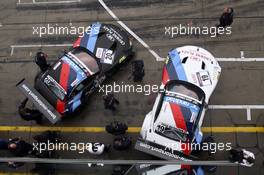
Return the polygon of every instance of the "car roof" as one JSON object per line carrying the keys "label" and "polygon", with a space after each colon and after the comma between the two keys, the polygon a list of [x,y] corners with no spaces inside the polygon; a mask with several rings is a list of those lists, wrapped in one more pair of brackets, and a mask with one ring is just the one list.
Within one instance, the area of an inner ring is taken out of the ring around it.
{"label": "car roof", "polygon": [[76,65],[74,61],[73,61],[66,55],[64,55],[59,61],[55,63],[51,69],[47,71],[46,76],[50,75],[56,82],[60,84],[62,87],[67,93],[67,95],[71,92],[73,88],[87,78],[87,76],[85,72],[77,65]]}

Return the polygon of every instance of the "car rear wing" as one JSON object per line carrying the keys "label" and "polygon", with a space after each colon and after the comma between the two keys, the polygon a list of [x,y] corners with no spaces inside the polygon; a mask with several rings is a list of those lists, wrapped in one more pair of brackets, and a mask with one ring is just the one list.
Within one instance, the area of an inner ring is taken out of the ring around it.
{"label": "car rear wing", "polygon": [[143,175],[162,175],[173,174],[184,175],[186,174],[188,170],[184,169],[180,164],[157,165],[147,164],[140,164],[135,166],[138,173],[138,174]]}
{"label": "car rear wing", "polygon": [[31,101],[32,101],[34,105],[53,125],[61,119],[61,114],[57,112],[51,104],[35,89],[28,84],[25,80],[26,79],[23,79],[16,85],[21,92]]}
{"label": "car rear wing", "polygon": [[187,161],[191,161],[196,158],[193,156],[189,156],[184,154],[184,153],[174,150],[170,150],[172,149],[155,143],[144,140],[142,138],[138,138],[137,143],[136,141],[135,148],[136,150],[144,152],[166,160],[178,160]]}

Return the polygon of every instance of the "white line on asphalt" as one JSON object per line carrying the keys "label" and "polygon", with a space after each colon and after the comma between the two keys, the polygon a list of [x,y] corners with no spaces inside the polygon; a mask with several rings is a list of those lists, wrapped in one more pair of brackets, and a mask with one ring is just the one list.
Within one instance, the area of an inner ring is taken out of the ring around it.
{"label": "white line on asphalt", "polygon": [[264,109],[264,105],[209,105],[208,108],[211,109],[226,109],[233,110],[231,109],[240,110],[238,109],[243,110],[243,109],[246,110],[247,114],[247,120],[250,121],[252,117],[251,116],[251,110],[262,109]]}
{"label": "white line on asphalt", "polygon": [[249,109],[247,108],[252,109],[264,109],[264,105],[209,105],[209,107],[207,108],[212,109]]}
{"label": "white line on asphalt", "polygon": [[32,0],[32,2],[21,2],[21,0],[19,0],[17,3],[17,5],[31,5],[46,4],[64,4],[73,3],[77,3],[81,2],[81,0],[77,0],[61,1],[38,1]]}
{"label": "white line on asphalt", "polygon": [[[119,24],[129,33],[140,43],[156,58],[156,61],[165,61],[166,58],[163,58],[158,55],[155,51],[151,49],[149,45],[147,44],[138,36],[122,22],[104,2],[103,0],[98,0],[99,2],[105,9],[115,21]],[[244,58],[244,51],[241,51],[241,58],[215,58],[219,61],[224,62],[253,62],[258,61],[256,62],[264,61],[264,58]]]}
{"label": "white line on asphalt", "polygon": [[217,61],[224,62],[263,62],[264,60],[264,58],[216,58]]}
{"label": "white line on asphalt", "polygon": [[155,51],[151,49],[149,45],[146,43],[130,29],[121,21],[120,20],[108,7],[104,2],[103,0],[98,0],[99,2],[111,16],[117,23],[121,26],[129,33],[140,43],[156,58],[156,61],[163,61],[164,59],[165,58],[160,57]]}
{"label": "white line on asphalt", "polygon": [[[11,47],[11,52],[10,56],[14,55],[13,54],[14,49],[17,48],[29,48],[33,47],[31,48],[40,47],[61,47],[72,46],[72,44],[52,44],[34,45],[28,44],[30,45],[13,45],[9,46]],[[222,62],[264,62],[264,58],[216,58],[217,61]],[[161,58],[157,61],[163,61],[160,59],[164,59],[165,58]]]}
{"label": "white line on asphalt", "polygon": [[241,58],[245,58],[244,55],[244,51],[240,51]]}
{"label": "white line on asphalt", "polygon": [[69,47],[73,45],[74,44],[42,44],[44,45],[38,44],[40,45],[11,45],[10,48],[11,46],[11,51],[10,56],[12,56],[14,52],[14,49],[17,48],[31,48],[46,47]]}
{"label": "white line on asphalt", "polygon": [[[264,58],[247,58],[241,57],[243,58],[216,58],[217,61],[222,62],[264,62]],[[165,58],[161,58],[163,59],[156,60],[159,61],[165,61]]]}
{"label": "white line on asphalt", "polygon": [[247,120],[250,121],[251,119],[251,112],[250,108],[248,108],[246,109],[247,113]]}
{"label": "white line on asphalt", "polygon": [[[264,105],[209,105],[208,108],[211,109],[228,109],[230,110],[235,109],[246,110],[247,114],[247,120],[251,120],[251,110],[254,109],[264,109]],[[11,45],[11,51],[10,56],[12,56],[15,48],[28,48],[45,47],[69,47],[73,45],[71,44],[48,44],[44,45],[38,44],[40,45]],[[222,58],[218,58],[219,61],[223,61],[224,60],[219,60]],[[231,59],[237,59],[235,58],[228,58]],[[243,59],[245,59],[244,57]],[[263,60],[264,62],[264,59]]]}
{"label": "white line on asphalt", "polygon": [[239,164],[228,161],[222,160],[215,161],[217,160],[200,160],[191,160],[193,161],[187,160],[136,160],[127,160],[121,159],[123,160],[117,160],[93,159],[62,159],[64,158],[56,159],[54,158],[52,159],[36,158],[26,157],[1,157],[0,160],[2,162],[12,162],[17,161],[15,162],[32,163],[47,163],[52,164],[50,163],[57,164],[70,164],[69,166],[74,164],[78,165],[89,164],[96,164],[113,165],[117,164],[126,165],[151,165],[163,165],[167,164],[172,165],[180,165],[184,164],[193,165],[206,165],[210,166],[214,165],[221,166],[239,166],[237,165]]}

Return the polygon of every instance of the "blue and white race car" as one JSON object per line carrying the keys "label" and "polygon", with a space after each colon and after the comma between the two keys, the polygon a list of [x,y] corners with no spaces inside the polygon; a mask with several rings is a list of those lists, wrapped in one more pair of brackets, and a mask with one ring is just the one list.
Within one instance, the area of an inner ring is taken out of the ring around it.
{"label": "blue and white race car", "polygon": [[146,116],[141,129],[140,136],[135,146],[136,149],[165,159],[176,159],[189,160],[189,156],[191,152],[191,143],[201,143],[202,137],[201,127],[209,99],[217,84],[221,72],[221,68],[212,54],[202,48],[194,46],[184,46],[171,50],[169,53],[163,69],[162,78],[162,84],[154,105],[152,110]]}
{"label": "blue and white race car", "polygon": [[34,88],[30,87],[24,80],[18,83],[17,85],[24,94],[35,104],[36,108],[42,112],[52,123],[56,123],[63,116],[74,113],[78,109],[88,100],[90,95],[98,88],[100,84],[118,70],[118,68],[130,59],[133,55],[132,44],[127,33],[123,29],[111,24],[104,24],[96,22],[91,25],[88,31],[86,31],[82,37],[79,37],[77,41],[73,44],[73,48],[66,52],[49,68],[45,71],[38,74],[35,79]]}

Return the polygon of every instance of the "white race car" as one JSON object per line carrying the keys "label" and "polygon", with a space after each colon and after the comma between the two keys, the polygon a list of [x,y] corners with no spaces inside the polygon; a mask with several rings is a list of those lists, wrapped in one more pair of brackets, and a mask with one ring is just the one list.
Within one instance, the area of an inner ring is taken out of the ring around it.
{"label": "white race car", "polygon": [[213,55],[206,50],[202,48],[194,46],[184,46],[171,50],[169,53],[163,69],[162,78],[162,84],[154,105],[152,110],[146,116],[141,129],[140,136],[135,146],[135,149],[157,156],[164,159],[172,159],[191,160],[190,156],[189,156],[192,150],[191,144],[194,143],[198,144],[201,143],[203,135],[201,131],[201,127],[209,99],[217,84],[221,72],[221,68]]}

